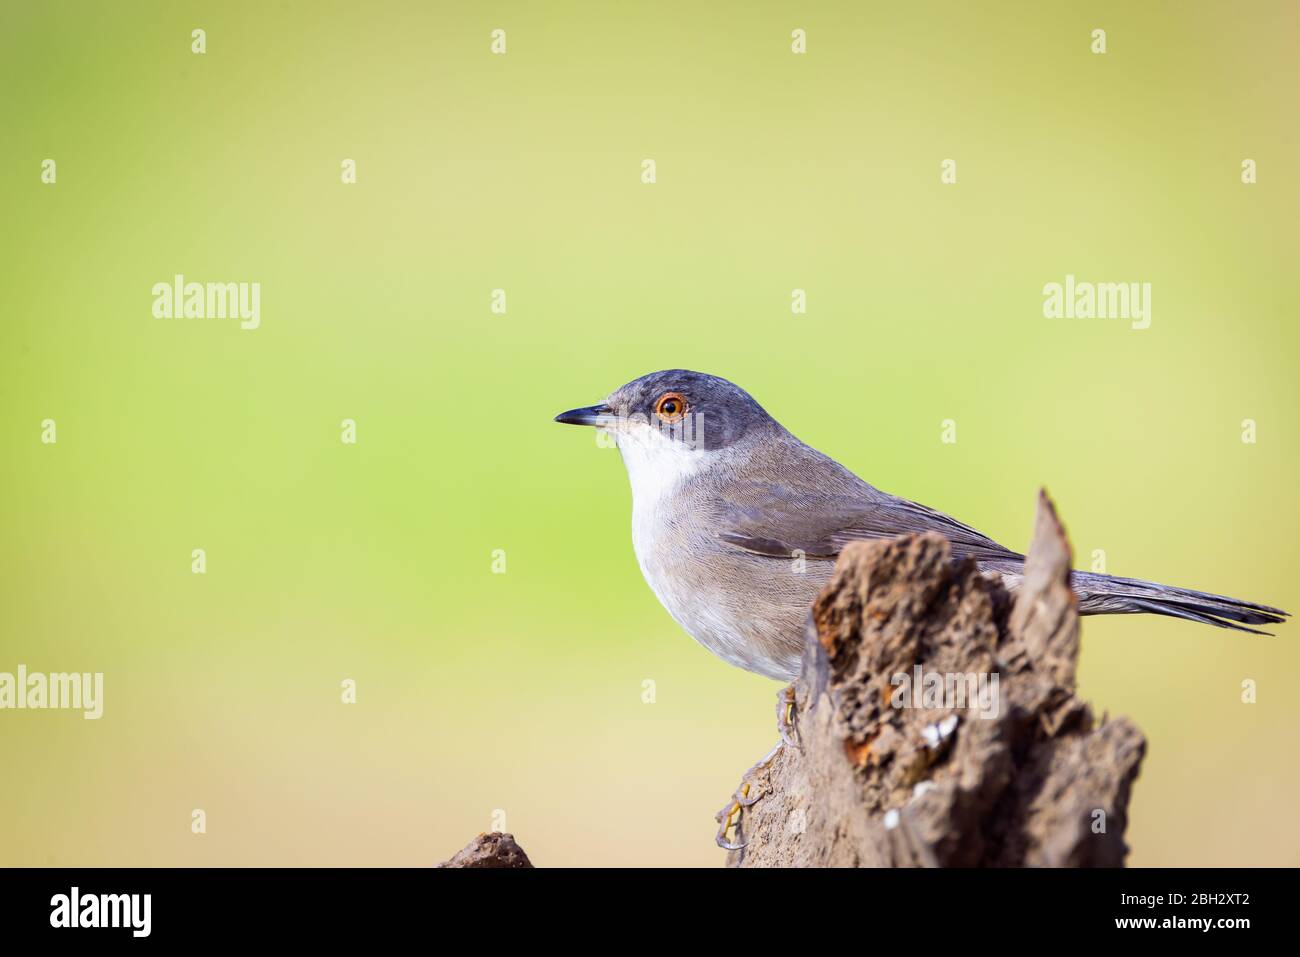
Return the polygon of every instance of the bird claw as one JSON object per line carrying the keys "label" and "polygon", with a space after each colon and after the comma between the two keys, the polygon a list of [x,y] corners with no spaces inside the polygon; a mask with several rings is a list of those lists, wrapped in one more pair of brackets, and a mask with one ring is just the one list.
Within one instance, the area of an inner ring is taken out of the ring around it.
{"label": "bird claw", "polygon": [[[727,804],[715,814],[715,820],[720,823],[715,839],[718,846],[726,850],[741,850],[748,843],[742,840],[741,828],[745,810],[760,801],[771,790],[765,773],[785,743],[779,741],[770,752],[743,775],[740,784]],[[736,841],[729,841],[727,835],[734,828]]]}
{"label": "bird claw", "polygon": [[797,725],[795,719],[797,713],[795,687],[793,683],[778,692],[776,709],[777,719],[777,728],[782,742],[794,748],[799,749]]}
{"label": "bird claw", "polygon": [[[739,831],[740,819],[743,815],[743,806],[734,798],[715,815],[715,819],[720,823],[715,839],[718,846],[725,850],[740,850],[746,846],[745,842],[732,842],[727,840],[727,834],[734,824]],[[739,840],[740,835],[736,833]]]}
{"label": "bird claw", "polygon": [[[720,824],[715,839],[718,846],[726,850],[740,850],[746,846],[741,830],[745,810],[755,804],[767,794],[770,789],[765,773],[761,778],[759,772],[765,772],[782,747],[787,745],[796,749],[800,748],[795,718],[797,714],[795,688],[793,683],[778,692],[776,707],[777,724],[780,740],[770,752],[743,775],[741,783],[727,804],[715,814],[715,820]],[[734,830],[735,840],[728,840],[728,834]]]}

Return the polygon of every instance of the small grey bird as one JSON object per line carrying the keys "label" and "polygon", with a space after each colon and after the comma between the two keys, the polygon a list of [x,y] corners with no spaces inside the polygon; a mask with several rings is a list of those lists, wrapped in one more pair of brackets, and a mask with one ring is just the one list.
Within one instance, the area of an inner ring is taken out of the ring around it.
{"label": "small grey bird", "polygon": [[[950,541],[955,559],[972,557],[982,571],[1000,574],[1012,590],[1021,580],[1024,557],[942,513],[876,489],[827,456],[796,439],[742,389],[719,377],[683,370],[667,370],[644,375],[614,391],[602,404],[561,413],[555,421],[604,429],[615,437],[629,475],[633,498],[632,533],[635,553],[646,581],[670,614],[691,636],[724,661],[771,678],[791,680],[799,673],[805,617],[815,596],[828,579],[838,552],[849,542],[926,531],[938,531]],[[1154,613],[1256,633],[1245,625],[1280,624],[1289,614],[1269,606],[1146,581],[1075,571],[1071,577],[1082,614]]]}

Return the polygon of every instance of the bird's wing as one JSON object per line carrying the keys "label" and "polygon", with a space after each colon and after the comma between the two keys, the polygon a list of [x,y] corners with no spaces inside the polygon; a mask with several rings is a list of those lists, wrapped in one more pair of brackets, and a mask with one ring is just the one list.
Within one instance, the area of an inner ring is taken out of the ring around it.
{"label": "bird's wing", "polygon": [[973,557],[978,561],[1021,561],[1023,557],[951,517],[922,505],[881,493],[870,499],[857,496],[824,496],[792,497],[771,487],[749,490],[744,504],[732,502],[724,509],[717,535],[723,541],[757,555],[788,560],[797,550],[810,559],[833,560],[845,545],[853,541],[889,538],[904,534],[934,531],[947,537],[955,558]]}

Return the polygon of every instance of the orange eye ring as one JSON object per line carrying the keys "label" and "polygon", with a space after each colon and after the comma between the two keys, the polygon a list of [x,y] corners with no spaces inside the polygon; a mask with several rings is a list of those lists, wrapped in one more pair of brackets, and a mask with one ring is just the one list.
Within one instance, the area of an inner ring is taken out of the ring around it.
{"label": "orange eye ring", "polygon": [[660,420],[669,424],[677,423],[683,419],[687,412],[688,405],[684,396],[678,392],[668,392],[659,397],[654,406],[655,413]]}

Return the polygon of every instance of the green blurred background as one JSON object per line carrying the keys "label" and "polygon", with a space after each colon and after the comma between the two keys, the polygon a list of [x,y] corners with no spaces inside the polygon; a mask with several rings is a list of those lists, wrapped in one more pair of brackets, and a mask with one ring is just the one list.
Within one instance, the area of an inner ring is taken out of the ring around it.
{"label": "green blurred background", "polygon": [[[41,865],[432,864],[493,826],[512,830],[538,864],[721,864],[712,818],[747,767],[773,744],[773,683],[718,663],[677,628],[642,581],[630,547],[628,486],[617,453],[550,419],[652,369],[686,366],[737,380],[794,432],[879,486],[946,510],[1012,546],[1026,545],[1039,484],[1055,495],[1083,567],[1103,548],[1110,570],[1297,608],[1296,418],[1299,9],[1294,3],[886,4],[234,3],[3,3],[1,40],[0,669],[104,671],[105,715],[98,723],[67,712],[0,712],[0,863]],[[1098,709],[1133,717],[1150,738],[1128,830],[1134,864],[1300,864],[1299,640],[1292,625],[1263,640],[1170,620],[1088,620],[1080,680]],[[1088,280],[1152,282],[1153,324],[1043,319],[1041,287],[1069,273]],[[198,281],[261,282],[261,326],[151,317],[152,286],[179,273]],[[807,289],[808,314],[791,315],[791,289]],[[507,55],[488,52],[493,28],[507,30]],[[958,160],[957,185],[939,183],[944,158]],[[1258,184],[1240,183],[1242,159],[1258,161]],[[207,549],[207,575],[190,573],[193,548]],[[792,29],[807,30],[808,54],[790,53]],[[57,420],[58,444],[40,443],[42,419]],[[1258,704],[1240,703],[1242,680],[1258,681]],[[340,442],[342,419],[357,420],[358,444]],[[1107,30],[1108,53],[1090,53],[1092,29]],[[342,679],[357,681],[357,704],[340,703]],[[657,161],[657,184],[639,182],[644,158]],[[490,312],[493,288],[507,291],[507,314]],[[190,833],[193,808],[207,812],[207,834]],[[1240,441],[1244,418],[1258,421],[1258,443]],[[207,30],[207,53],[191,53],[192,29]],[[40,182],[44,158],[57,160],[57,184]],[[946,418],[957,421],[958,443],[939,442]],[[357,184],[340,183],[346,158],[357,161]],[[506,550],[507,573],[492,574],[492,550]]]}

